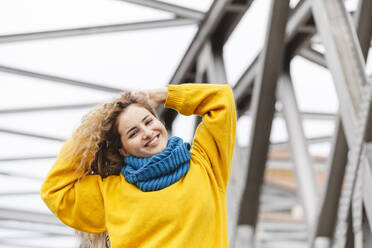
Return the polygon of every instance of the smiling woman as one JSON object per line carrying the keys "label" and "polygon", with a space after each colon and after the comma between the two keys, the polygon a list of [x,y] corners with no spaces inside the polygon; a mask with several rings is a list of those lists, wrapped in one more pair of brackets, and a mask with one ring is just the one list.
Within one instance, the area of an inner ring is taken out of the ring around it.
{"label": "smiling woman", "polygon": [[[97,235],[90,236],[104,239],[106,232],[111,243],[104,246],[118,247],[227,247],[226,189],[230,173],[235,140],[236,120],[235,104],[231,88],[226,85],[182,84],[154,90],[126,93],[117,99],[95,109],[83,118],[82,124],[65,144],[42,186],[41,196],[52,212],[66,224],[80,231]],[[191,145],[174,136],[169,137],[164,126],[158,118],[154,110],[158,105],[163,104],[185,115],[197,114],[204,117],[198,127]],[[103,247],[96,243],[92,243],[90,247]]]}
{"label": "smiling woman", "polygon": [[130,105],[119,116],[117,122],[118,122],[117,126],[118,131],[121,136],[121,140],[123,147],[119,149],[121,155],[126,156],[133,155],[137,157],[149,157],[158,153],[164,150],[167,144],[168,136],[166,129],[159,119],[154,116],[149,110],[138,105]]}

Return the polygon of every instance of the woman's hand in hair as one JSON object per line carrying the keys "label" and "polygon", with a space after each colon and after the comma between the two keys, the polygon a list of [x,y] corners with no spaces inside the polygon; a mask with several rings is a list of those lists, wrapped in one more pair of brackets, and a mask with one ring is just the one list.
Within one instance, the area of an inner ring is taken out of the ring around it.
{"label": "woman's hand in hair", "polygon": [[168,91],[167,87],[162,88],[148,90],[144,90],[134,91],[132,94],[136,97],[144,97],[147,102],[155,109],[157,108],[159,104],[164,104],[167,97]]}

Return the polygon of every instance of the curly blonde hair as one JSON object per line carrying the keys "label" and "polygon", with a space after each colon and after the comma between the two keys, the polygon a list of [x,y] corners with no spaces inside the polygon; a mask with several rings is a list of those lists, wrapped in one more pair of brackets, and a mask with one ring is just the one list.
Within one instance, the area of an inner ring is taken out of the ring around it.
{"label": "curly blonde hair", "polygon": [[[104,178],[111,175],[119,175],[123,164],[123,157],[119,152],[119,148],[122,148],[121,138],[117,128],[118,127],[117,118],[127,107],[133,104],[138,105],[145,108],[152,113],[155,117],[159,119],[154,108],[150,105],[144,97],[140,95],[135,96],[129,92],[123,92],[116,100],[97,106],[83,117],[81,124],[72,135],[72,144],[67,147],[66,153],[70,156],[76,156],[80,158],[80,162],[77,171],[80,176],[79,180],[84,177],[93,174],[97,174]],[[110,244],[107,232],[99,234],[89,234],[77,232],[77,236],[80,237],[82,247],[97,248],[110,247]]]}

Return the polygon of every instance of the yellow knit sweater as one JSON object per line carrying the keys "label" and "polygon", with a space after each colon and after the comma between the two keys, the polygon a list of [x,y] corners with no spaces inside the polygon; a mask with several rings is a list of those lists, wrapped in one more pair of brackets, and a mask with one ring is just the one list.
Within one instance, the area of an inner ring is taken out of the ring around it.
{"label": "yellow knit sweater", "polygon": [[[143,192],[133,185],[127,182],[122,174],[103,179],[98,175],[89,175],[78,181],[75,171],[77,164],[76,160],[59,155],[42,186],[41,191],[41,197],[53,213],[65,224],[83,232],[98,233],[108,231],[112,248],[133,248],[137,247],[146,248],[213,248],[228,247],[226,196],[226,190],[231,168],[236,129],[236,113],[233,95],[230,87],[226,85],[194,84],[184,84],[180,85],[169,85],[165,106],[176,109],[180,113],[184,115],[198,114],[204,118],[197,128],[190,151],[192,155],[189,172],[178,181],[170,186],[159,191]],[[69,140],[63,146],[61,151],[73,141]]]}

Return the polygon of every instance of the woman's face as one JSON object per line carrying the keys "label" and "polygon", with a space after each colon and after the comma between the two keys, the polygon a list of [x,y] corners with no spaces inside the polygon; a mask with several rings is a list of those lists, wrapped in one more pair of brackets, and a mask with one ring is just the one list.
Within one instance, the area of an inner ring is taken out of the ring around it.
{"label": "woman's face", "polygon": [[118,116],[117,123],[118,131],[121,136],[121,140],[123,147],[119,149],[120,154],[124,156],[149,157],[161,152],[166,148],[168,140],[168,135],[164,125],[144,107],[133,104],[125,108],[123,112]]}

